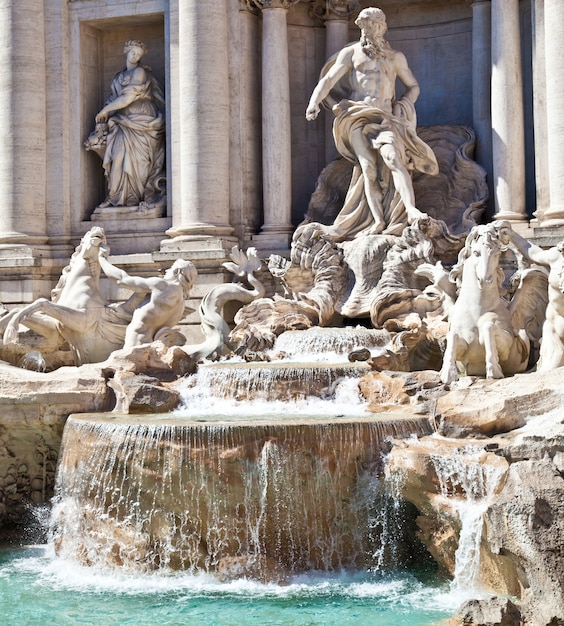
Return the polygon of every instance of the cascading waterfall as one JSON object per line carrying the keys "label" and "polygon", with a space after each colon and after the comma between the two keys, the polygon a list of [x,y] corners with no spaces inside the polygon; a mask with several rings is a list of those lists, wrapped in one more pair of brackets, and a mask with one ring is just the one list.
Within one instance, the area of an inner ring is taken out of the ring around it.
{"label": "cascading waterfall", "polygon": [[390,341],[390,333],[384,330],[364,328],[360,327],[354,328],[327,328],[313,327],[305,331],[287,331],[278,336],[271,352],[275,355],[282,352],[286,359],[303,361],[310,359],[328,361],[335,361],[356,349],[363,348],[374,350],[383,349]]}
{"label": "cascading waterfall", "polygon": [[455,556],[455,571],[450,590],[467,594],[480,592],[480,554],[484,514],[492,502],[504,475],[504,468],[496,463],[485,462],[486,453],[479,447],[467,446],[454,451],[450,456],[431,456],[438,481],[441,495],[459,517],[461,527],[458,546]]}
{"label": "cascading waterfall", "polygon": [[321,422],[304,419],[287,424],[263,419],[257,424],[200,423],[186,418],[167,419],[159,416],[105,416],[97,415],[71,417],[66,426],[58,478],[58,491],[53,517],[53,535],[57,553],[85,564],[145,571],[178,569],[197,572],[241,573],[266,580],[311,570],[329,571],[383,567],[390,557],[381,546],[386,534],[377,521],[385,504],[382,498],[382,460],[387,438],[429,433],[430,428],[427,419],[344,419]]}
{"label": "cascading waterfall", "polygon": [[347,363],[327,364],[321,367],[317,364],[280,363],[245,363],[213,364],[200,367],[198,374],[198,391],[207,390],[209,395],[236,400],[250,400],[275,398],[279,400],[290,400],[301,399],[311,396],[322,397],[331,393],[336,383],[344,379],[357,378],[371,370],[367,363]]}
{"label": "cascading waterfall", "polygon": [[[203,363],[181,390],[185,407],[169,415],[137,415],[95,414],[69,417],[65,428],[57,478],[56,501],[52,517],[52,535],[56,553],[79,563],[136,572],[177,571],[214,574],[221,579],[248,577],[264,581],[281,581],[303,572],[369,571],[398,566],[411,549],[412,537],[403,536],[398,500],[383,480],[383,460],[389,448],[389,439],[430,434],[433,429],[427,417],[379,416],[366,412],[358,390],[358,378],[370,370],[368,363],[349,363],[345,351],[363,341],[372,347],[386,344],[382,332],[357,329],[345,332],[346,341],[337,350],[341,356],[334,362],[281,360],[264,363]],[[326,332],[309,333],[309,343],[325,350]],[[288,337],[275,349],[296,344]],[[337,335],[329,342],[338,346]]]}

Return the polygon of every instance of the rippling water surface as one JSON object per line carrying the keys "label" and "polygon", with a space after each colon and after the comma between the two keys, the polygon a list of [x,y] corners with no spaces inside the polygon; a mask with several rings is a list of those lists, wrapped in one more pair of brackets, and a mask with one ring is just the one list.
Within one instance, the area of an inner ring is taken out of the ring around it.
{"label": "rippling water surface", "polygon": [[410,574],[372,574],[303,576],[284,586],[258,584],[247,580],[221,583],[209,576],[195,576],[183,574],[145,576],[104,573],[53,558],[47,546],[0,550],[0,607],[1,623],[6,626],[44,626],[50,624],[61,626],[127,626],[202,625],[213,626],[288,625],[335,625],[420,626],[433,624],[451,614],[458,607],[459,599],[449,593],[448,583],[428,578],[424,581]]}

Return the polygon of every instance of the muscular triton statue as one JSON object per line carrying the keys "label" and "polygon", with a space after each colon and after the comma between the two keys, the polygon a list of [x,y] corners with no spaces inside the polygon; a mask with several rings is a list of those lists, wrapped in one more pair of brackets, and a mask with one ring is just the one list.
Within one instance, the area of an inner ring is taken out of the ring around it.
{"label": "muscular triton statue", "polygon": [[[350,239],[359,234],[400,234],[405,226],[424,215],[416,207],[410,171],[416,170],[430,174],[438,173],[437,161],[430,147],[417,137],[414,104],[420,93],[420,88],[402,52],[393,50],[384,38],[387,27],[384,13],[379,8],[368,8],[361,11],[356,21],[361,30],[360,41],[347,46],[328,62],[322,71],[321,78],[312,95],[306,113],[307,120],[313,120],[318,116],[322,102],[331,107],[335,116],[333,131],[337,149],[341,155],[355,164],[352,180],[342,209],[332,227],[326,227],[329,234],[338,241]],[[400,99],[395,99],[396,77],[405,85],[406,91]]]}

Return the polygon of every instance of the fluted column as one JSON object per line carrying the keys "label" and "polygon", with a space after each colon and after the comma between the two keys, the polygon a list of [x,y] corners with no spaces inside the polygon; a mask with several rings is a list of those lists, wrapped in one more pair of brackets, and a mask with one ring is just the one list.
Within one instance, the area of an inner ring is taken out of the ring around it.
{"label": "fluted column", "polygon": [[535,161],[536,205],[535,217],[541,222],[550,205],[548,166],[548,134],[546,114],[546,82],[547,74],[545,48],[544,0],[533,0],[531,4],[532,30],[532,64],[533,98],[534,145]]}
{"label": "fluted column", "polygon": [[547,137],[547,153],[550,204],[542,219],[542,225],[564,225],[564,2],[560,0],[545,0],[544,8],[545,43],[546,65],[546,107]]}
{"label": "fluted column", "polygon": [[476,159],[486,171],[491,201],[493,198],[492,130],[491,121],[491,0],[475,0],[471,3],[472,9],[472,61],[473,125],[476,135]]}
{"label": "fluted column", "polygon": [[[229,112],[229,76],[227,6],[225,0],[206,2],[199,0],[179,0],[178,5],[178,83],[177,114],[178,124],[170,134],[178,133],[179,148],[174,153],[178,162],[173,164],[173,172],[180,182],[173,200],[172,228],[166,232],[176,243],[230,235],[234,231],[229,224],[229,151],[230,135]],[[165,241],[162,245],[168,247],[173,244]]]}
{"label": "fluted column", "polygon": [[[315,0],[311,5],[311,13],[317,18],[324,22],[325,26],[326,40],[326,58],[328,59],[339,51],[349,43],[349,20],[352,13],[358,9],[360,5],[359,0]],[[325,119],[325,157],[326,163],[330,162],[337,156],[337,152],[332,134],[333,115],[327,115]]]}
{"label": "fluted column", "polygon": [[523,106],[519,8],[519,0],[491,0],[492,46],[491,112],[492,122],[492,144],[496,219],[503,219],[518,222],[527,220],[525,201],[524,113]]}
{"label": "fluted column", "polygon": [[46,241],[46,208],[46,110],[44,13],[43,0],[0,0],[0,89],[0,247],[43,245]]}
{"label": "fluted column", "polygon": [[264,221],[260,234],[252,238],[260,249],[282,249],[288,247],[292,230],[291,217],[291,129],[287,23],[287,9],[300,0],[253,0],[254,4],[262,10],[262,152]]}

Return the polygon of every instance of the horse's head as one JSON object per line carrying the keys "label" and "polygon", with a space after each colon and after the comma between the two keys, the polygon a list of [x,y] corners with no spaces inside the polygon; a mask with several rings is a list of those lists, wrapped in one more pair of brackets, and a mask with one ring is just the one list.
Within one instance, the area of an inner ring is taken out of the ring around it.
{"label": "horse's head", "polygon": [[499,287],[500,277],[499,259],[502,249],[502,245],[495,229],[490,225],[482,225],[474,228],[468,236],[465,247],[468,253],[467,257],[474,267],[474,272],[480,288],[484,288],[493,285]]}
{"label": "horse's head", "polygon": [[106,244],[106,236],[103,228],[99,227],[92,227],[82,238],[80,244],[76,249],[85,260],[97,260],[98,258],[100,246]]}
{"label": "horse's head", "polygon": [[67,292],[66,296],[68,299],[69,281],[72,282],[71,277],[75,277],[85,272],[91,277],[97,281],[99,277],[100,269],[99,260],[99,252],[100,246],[106,243],[106,236],[103,228],[99,227],[92,227],[82,238],[80,244],[76,247],[68,265],[64,268],[58,283],[51,293],[51,298],[53,302],[59,302],[65,299],[62,292]]}

